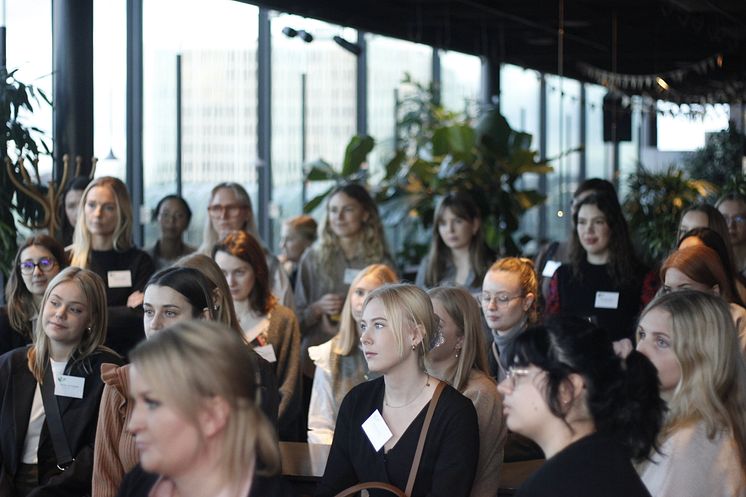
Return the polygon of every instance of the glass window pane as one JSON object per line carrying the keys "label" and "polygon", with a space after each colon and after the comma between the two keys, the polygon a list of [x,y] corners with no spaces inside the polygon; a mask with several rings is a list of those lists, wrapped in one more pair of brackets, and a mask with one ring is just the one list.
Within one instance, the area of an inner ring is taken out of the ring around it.
{"label": "glass window pane", "polygon": [[603,99],[607,92],[606,88],[598,85],[586,84],[586,175],[587,178],[609,178],[611,175],[609,156],[610,147],[603,141]]}
{"label": "glass window pane", "polygon": [[685,115],[691,111],[688,105],[678,105],[670,102],[658,101],[657,106],[658,111],[657,126],[658,150],[663,151],[693,151],[705,146],[705,133],[719,131],[728,128],[729,113],[729,106],[721,104],[704,106],[704,114],[699,118],[693,118]]}
{"label": "glass window pane", "polygon": [[[144,3],[144,48],[144,121],[143,140],[145,205],[151,209],[161,197],[176,191],[177,130],[176,126],[177,108],[181,110],[183,196],[187,199],[194,214],[187,236],[188,243],[200,245],[210,188],[220,181],[234,181],[242,184],[252,197],[256,197],[257,133],[257,68],[258,7],[230,0],[150,0]],[[181,57],[181,102],[177,102],[177,54]],[[152,244],[158,236],[152,222],[146,230],[146,244]]]}
{"label": "glass window pane", "polygon": [[441,100],[444,107],[449,110],[465,112],[469,115],[475,115],[479,98],[481,79],[481,62],[479,57],[452,51],[440,51],[441,75]]}

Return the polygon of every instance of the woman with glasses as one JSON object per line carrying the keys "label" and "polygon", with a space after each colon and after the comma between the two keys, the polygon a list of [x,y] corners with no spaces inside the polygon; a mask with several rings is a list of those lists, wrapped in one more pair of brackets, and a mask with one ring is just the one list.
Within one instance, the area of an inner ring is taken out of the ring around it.
{"label": "woman with glasses", "polygon": [[133,220],[131,201],[127,188],[121,180],[113,177],[99,177],[91,182],[85,189],[71,247],[71,265],[92,270],[101,277],[106,285],[107,300],[109,307],[109,326],[106,337],[109,346],[124,356],[143,337],[141,309],[144,285],[155,270],[152,260],[148,254],[134,246],[132,238]]}
{"label": "woman with glasses", "polygon": [[33,332],[44,293],[49,283],[66,265],[65,251],[58,241],[47,235],[36,235],[25,240],[18,250],[5,290],[6,306],[0,307],[0,355],[10,350],[31,343],[33,339]]}
{"label": "woman with glasses", "polygon": [[157,271],[171,266],[180,257],[196,252],[196,248],[183,242],[183,235],[189,225],[192,215],[191,209],[185,200],[180,195],[167,195],[160,200],[153,212],[153,221],[158,224],[160,236],[153,246],[147,248],[146,252],[150,255],[154,262]]}
{"label": "woman with glasses", "polygon": [[616,198],[603,193],[596,193],[585,198],[578,205],[578,209],[573,218],[575,229],[572,237],[570,262],[559,267],[553,276],[546,304],[546,315],[560,315],[577,316],[589,320],[607,332],[612,341],[626,340],[629,345],[634,335],[635,318],[643,305],[649,301],[654,293],[655,273],[648,273],[636,257],[621,208]]}
{"label": "woman with glasses", "polygon": [[417,271],[416,284],[422,288],[431,288],[445,283],[464,286],[474,293],[479,293],[479,286],[492,259],[492,254],[484,241],[481,216],[478,207],[470,197],[462,193],[450,193],[441,200],[435,212],[430,250]]}
{"label": "woman with glasses", "polygon": [[637,328],[637,350],[649,358],[657,369],[662,399],[666,401],[668,408],[660,438],[660,450],[650,452],[650,459],[637,467],[642,480],[652,495],[659,497],[746,497],[746,366],[738,348],[736,333],[728,307],[722,299],[708,293],[685,290],[657,297],[643,312]]}
{"label": "woman with glasses", "polygon": [[650,495],[632,466],[631,459],[642,460],[650,454],[663,421],[665,407],[657,386],[658,380],[655,367],[641,354],[632,352],[624,361],[617,356],[607,335],[590,322],[579,318],[550,319],[546,325],[529,329],[517,338],[507,378],[497,387],[504,397],[503,404],[508,428],[533,440],[542,448],[547,461],[517,490],[516,496],[646,497]]}
{"label": "woman with glasses", "polygon": [[734,261],[738,271],[746,277],[746,198],[738,193],[731,193],[720,198],[716,205],[717,209],[723,216],[726,223],[730,245],[732,246],[735,259]]}
{"label": "woman with glasses", "polygon": [[494,380],[490,378],[483,335],[479,305],[466,289],[459,287],[438,287],[428,291],[440,326],[439,335],[428,355],[428,372],[437,378],[447,382],[465,396],[471,400],[477,413],[480,437],[479,457],[471,497],[494,497],[497,493],[504,447],[507,435],[502,414],[502,403]]}
{"label": "woman with glasses", "polygon": [[[237,183],[231,182],[225,182],[217,185],[212,189],[207,209],[208,215],[205,221],[203,236],[203,241],[198,250],[202,253],[211,256],[214,245],[224,238],[232,231],[246,231],[251,233],[259,240],[259,235],[251,199],[244,187]],[[291,309],[295,308],[294,296],[288,277],[277,258],[262,244],[262,249],[266,259],[269,270],[272,292],[277,298],[281,304]]]}

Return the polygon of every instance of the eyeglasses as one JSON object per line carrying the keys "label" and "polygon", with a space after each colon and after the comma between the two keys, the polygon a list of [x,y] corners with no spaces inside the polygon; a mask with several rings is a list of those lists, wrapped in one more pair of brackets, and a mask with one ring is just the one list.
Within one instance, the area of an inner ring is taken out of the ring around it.
{"label": "eyeglasses", "polygon": [[536,374],[538,372],[525,369],[510,367],[506,373],[506,378],[509,382],[512,389],[515,389],[518,384],[518,381],[520,378],[524,378],[532,374]]}
{"label": "eyeglasses", "polygon": [[37,266],[42,272],[47,272],[54,268],[57,264],[56,260],[47,257],[39,259],[36,263],[30,260],[23,261],[19,264],[19,268],[22,274],[32,274]]}
{"label": "eyeglasses", "polygon": [[482,292],[479,296],[479,300],[482,306],[487,307],[494,300],[498,307],[504,307],[508,305],[511,301],[522,297],[524,296],[520,294],[513,296],[508,295],[510,294],[504,293],[493,294]]}
{"label": "eyeglasses", "polygon": [[727,215],[723,215],[727,225],[729,225],[732,223],[738,224],[742,224],[746,223],[746,215],[737,215],[733,216]]}
{"label": "eyeglasses", "polygon": [[207,209],[210,216],[216,217],[221,216],[226,212],[228,216],[234,216],[239,214],[244,210],[248,208],[248,206],[243,204],[227,204],[225,205],[216,204],[210,205]]}

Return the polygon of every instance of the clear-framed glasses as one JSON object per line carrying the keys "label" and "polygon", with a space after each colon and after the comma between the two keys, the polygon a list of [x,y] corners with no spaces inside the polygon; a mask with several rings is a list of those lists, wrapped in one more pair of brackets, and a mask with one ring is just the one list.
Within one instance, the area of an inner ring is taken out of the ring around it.
{"label": "clear-framed glasses", "polygon": [[210,205],[207,209],[210,216],[217,217],[221,216],[225,213],[229,216],[236,216],[244,210],[248,208],[248,206],[244,204],[228,204],[224,205],[218,204]]}
{"label": "clear-framed glasses", "polygon": [[57,264],[56,260],[52,258],[45,257],[40,259],[36,263],[31,260],[27,260],[20,263],[19,267],[22,274],[32,274],[37,266],[42,272],[47,272],[54,268]]}
{"label": "clear-framed glasses", "polygon": [[735,224],[742,225],[746,223],[746,215],[739,215],[741,214],[733,216],[727,215],[723,215],[727,225]]}
{"label": "clear-framed glasses", "polygon": [[513,300],[521,298],[523,295],[520,294],[512,296],[504,292],[502,292],[495,294],[491,294],[487,292],[483,292],[479,294],[479,301],[483,307],[488,307],[494,300],[499,308],[505,307]]}
{"label": "clear-framed glasses", "polygon": [[506,373],[506,378],[509,382],[512,389],[517,388],[515,387],[519,384],[519,380],[535,373],[536,372],[524,368],[520,368],[510,367]]}

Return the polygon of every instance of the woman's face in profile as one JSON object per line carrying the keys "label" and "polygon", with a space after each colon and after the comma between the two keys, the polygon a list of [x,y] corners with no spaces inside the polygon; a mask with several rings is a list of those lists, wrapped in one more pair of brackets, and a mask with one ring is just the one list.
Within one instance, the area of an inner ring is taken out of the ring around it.
{"label": "woman's face in profile", "polygon": [[534,440],[538,440],[547,428],[547,423],[551,418],[555,417],[550,411],[545,398],[544,383],[545,372],[534,365],[530,365],[526,367],[510,367],[508,377],[498,385],[498,390],[503,396],[503,411],[508,429]]}
{"label": "woman's face in profile", "polygon": [[130,394],[134,402],[134,408],[127,429],[134,436],[135,444],[140,456],[140,463],[144,470],[169,477],[174,477],[187,473],[199,463],[203,447],[201,434],[197,426],[188,420],[161,397],[138,371],[133,365],[130,369]]}

